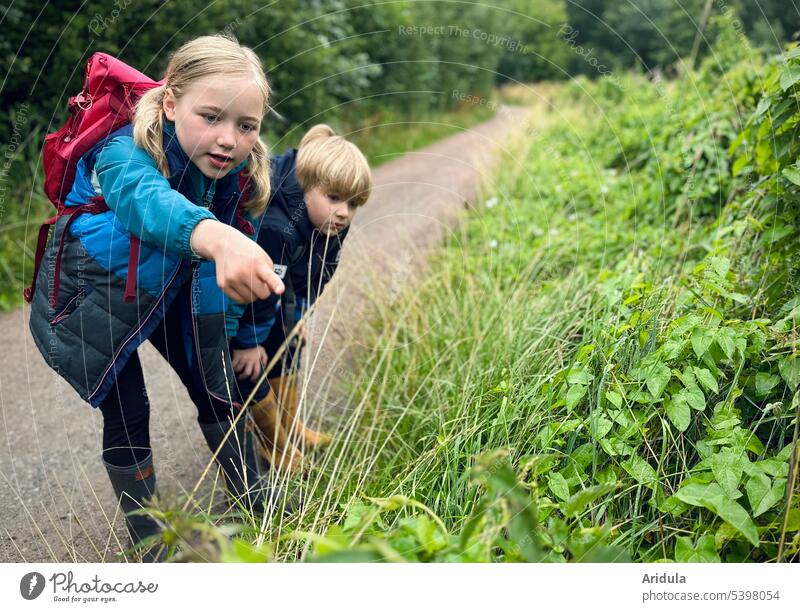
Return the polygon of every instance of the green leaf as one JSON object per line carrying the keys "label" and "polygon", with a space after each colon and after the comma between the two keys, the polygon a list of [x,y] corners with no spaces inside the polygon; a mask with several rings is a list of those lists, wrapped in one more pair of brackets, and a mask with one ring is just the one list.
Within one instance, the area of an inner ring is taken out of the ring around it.
{"label": "green leaf", "polygon": [[684,397],[680,393],[665,402],[665,408],[667,415],[672,423],[679,431],[683,432],[687,430],[691,421],[691,411],[689,405]]}
{"label": "green leaf", "polygon": [[730,524],[743,534],[752,545],[757,547],[759,543],[759,535],[754,523],[743,507],[726,495],[721,486],[715,483],[705,484],[691,483],[681,488],[675,495],[679,499],[688,504],[705,508],[715,513],[722,519]]}
{"label": "green leaf", "polygon": [[788,357],[779,361],[779,367],[780,375],[789,387],[794,391],[796,391],[800,382],[800,360],[793,357]]}
{"label": "green leaf", "polygon": [[588,423],[592,438],[598,441],[605,437],[611,430],[613,425],[613,422],[595,411],[589,416]]}
{"label": "green leaf", "polygon": [[800,81],[800,66],[788,65],[780,72],[780,86],[783,91],[786,91],[799,81]]}
{"label": "green leaf", "polygon": [[577,516],[583,512],[590,504],[599,498],[615,490],[616,486],[613,484],[607,484],[603,485],[597,485],[582,489],[571,496],[562,506],[565,516],[572,517]]}
{"label": "green leaf", "polygon": [[756,394],[760,397],[764,397],[768,396],[774,387],[780,382],[780,378],[776,375],[765,372],[758,372],[755,376],[755,384]]}
{"label": "green leaf", "polygon": [[752,509],[754,518],[762,515],[784,499],[787,479],[783,478],[776,478],[773,484],[765,474],[759,474],[749,478],[746,488],[749,502]]}
{"label": "green leaf", "polygon": [[675,561],[681,563],[719,563],[721,560],[715,548],[715,537],[709,534],[699,537],[696,548],[692,544],[691,538],[683,536],[677,536],[675,547]]}
{"label": "green leaf", "polygon": [[445,547],[447,543],[444,535],[436,523],[431,520],[427,515],[423,514],[415,517],[413,525],[416,538],[428,554],[432,554],[437,551]]}
{"label": "green leaf", "polygon": [[794,167],[790,166],[784,168],[782,172],[784,176],[794,184],[800,187],[800,171]]}
{"label": "green leaf", "polygon": [[705,397],[701,390],[697,385],[692,387],[687,387],[679,392],[683,393],[688,404],[697,411],[702,411],[705,409],[706,405]]}
{"label": "green leaf", "polygon": [[714,454],[708,459],[715,479],[729,497],[734,498],[739,497],[738,486],[743,474],[747,460],[743,455],[728,450]]}
{"label": "green leaf", "polygon": [[691,338],[692,347],[699,360],[707,351],[714,339],[712,333],[705,329],[701,328],[695,328],[692,333]]}
{"label": "green leaf", "polygon": [[729,360],[732,358],[735,350],[735,345],[732,330],[725,328],[721,328],[714,334],[713,338]]}
{"label": "green leaf", "polygon": [[694,372],[697,379],[706,389],[716,394],[719,392],[719,389],[717,381],[712,373],[708,369],[695,367]]}
{"label": "green leaf", "polygon": [[568,410],[574,409],[585,395],[586,393],[586,387],[582,385],[574,385],[569,388],[566,397],[566,406]]}
{"label": "green leaf", "polygon": [[757,516],[755,510],[759,505],[764,497],[769,493],[771,486],[771,480],[765,473],[755,470],[753,474],[748,480],[745,486],[745,489],[750,506],[753,511],[754,516]]}
{"label": "green leaf", "polygon": [[654,399],[659,399],[662,395],[671,377],[671,371],[664,363],[655,363],[652,367],[647,370],[646,375],[647,376],[646,383],[649,390]]}
{"label": "green leaf", "polygon": [[608,401],[617,408],[621,408],[622,404],[622,396],[618,393],[614,391],[606,391],[605,396]]}
{"label": "green leaf", "polygon": [[639,484],[652,487],[657,483],[657,475],[655,469],[644,459],[637,455],[633,455],[629,460],[622,462],[622,466]]}
{"label": "green leaf", "polygon": [[577,384],[584,385],[588,385],[594,376],[588,371],[584,369],[573,368],[568,375],[567,380],[569,384],[573,385]]}
{"label": "green leaf", "polygon": [[555,496],[563,501],[567,501],[570,497],[569,490],[569,486],[564,476],[559,473],[553,473],[548,480],[548,487]]}

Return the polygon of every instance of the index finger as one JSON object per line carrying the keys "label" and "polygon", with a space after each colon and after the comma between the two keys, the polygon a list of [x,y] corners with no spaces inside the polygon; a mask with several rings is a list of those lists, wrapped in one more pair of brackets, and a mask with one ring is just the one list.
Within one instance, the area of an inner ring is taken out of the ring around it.
{"label": "index finger", "polygon": [[283,282],[279,276],[273,271],[269,270],[264,276],[263,280],[267,285],[271,293],[280,295],[285,291],[285,286]]}

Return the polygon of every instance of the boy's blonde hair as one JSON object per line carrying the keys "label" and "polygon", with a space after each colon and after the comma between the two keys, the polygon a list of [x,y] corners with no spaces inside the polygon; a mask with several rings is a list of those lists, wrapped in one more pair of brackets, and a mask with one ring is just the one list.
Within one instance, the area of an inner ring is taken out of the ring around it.
{"label": "boy's blonde hair", "polygon": [[[263,114],[267,111],[271,90],[258,56],[250,49],[241,45],[234,39],[220,35],[198,37],[184,44],[171,55],[166,72],[164,85],[153,89],[144,94],[137,104],[133,123],[134,141],[154,158],[160,172],[168,178],[170,172],[163,146],[163,128],[164,124],[163,101],[166,89],[171,89],[176,99],[181,96],[189,85],[198,79],[216,76],[245,75],[251,78],[260,90],[264,100]],[[270,193],[269,159],[268,148],[259,137],[247,159],[246,173],[254,187],[250,200],[244,205],[253,215],[259,215],[265,209]]]}
{"label": "boy's blonde hair", "polygon": [[341,199],[349,201],[355,206],[361,206],[368,200],[371,188],[371,173],[368,162],[356,145],[337,135],[331,127],[325,124],[318,124],[309,129],[300,142],[296,160],[296,175],[299,183],[304,191],[318,187],[328,192],[337,194]]}

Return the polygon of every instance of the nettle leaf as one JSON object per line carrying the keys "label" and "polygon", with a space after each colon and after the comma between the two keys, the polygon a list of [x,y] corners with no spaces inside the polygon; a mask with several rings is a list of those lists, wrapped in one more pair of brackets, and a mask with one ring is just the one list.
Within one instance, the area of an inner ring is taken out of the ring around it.
{"label": "nettle leaf", "polygon": [[650,392],[654,399],[659,399],[662,395],[672,375],[669,367],[662,363],[655,363],[652,367],[645,369],[644,373],[646,377],[646,384]]}
{"label": "nettle leaf", "polygon": [[570,496],[569,491],[569,486],[564,476],[559,473],[552,473],[548,480],[548,487],[555,496],[563,501],[568,500]]}
{"label": "nettle leaf", "polygon": [[780,73],[780,87],[784,92],[800,81],[800,66],[790,66],[783,67],[783,69]]}
{"label": "nettle leaf", "polygon": [[709,369],[694,367],[694,373],[698,382],[703,385],[706,389],[716,394],[719,392],[718,382]]}
{"label": "nettle leaf", "polygon": [[728,273],[730,269],[730,260],[725,257],[719,257],[715,256],[711,258],[711,266],[713,270],[719,277],[724,278]]}
{"label": "nettle leaf", "polygon": [[714,339],[714,335],[708,330],[699,327],[692,330],[691,341],[692,347],[699,360],[707,351]]}
{"label": "nettle leaf", "polygon": [[780,375],[792,391],[796,391],[800,382],[800,360],[796,359],[792,357],[779,360],[779,367]]}
{"label": "nettle leaf", "polygon": [[671,422],[679,431],[683,432],[687,430],[691,421],[691,413],[690,406],[680,392],[666,401],[665,406],[666,413]]}
{"label": "nettle leaf", "polygon": [[755,525],[745,509],[727,495],[719,484],[713,483],[707,484],[691,483],[681,488],[675,495],[680,500],[690,505],[706,508],[734,527],[754,546],[759,546],[759,536]]}
{"label": "nettle leaf", "polygon": [[579,404],[580,400],[584,397],[586,393],[587,387],[580,385],[574,385],[569,388],[566,397],[566,406],[568,410],[572,410]]}
{"label": "nettle leaf", "polygon": [[675,561],[681,563],[719,563],[721,560],[717,552],[715,544],[715,536],[710,534],[699,537],[696,547],[692,545],[691,538],[683,536],[677,536],[675,547]]}
{"label": "nettle leaf", "polygon": [[756,394],[760,397],[766,397],[780,381],[780,377],[771,373],[763,372],[758,372],[755,376],[755,384]]}
{"label": "nettle leaf", "polygon": [[613,484],[596,485],[580,490],[574,494],[562,505],[562,509],[565,516],[572,517],[577,516],[583,512],[590,504],[599,498],[615,490],[616,486]]}
{"label": "nettle leaf", "polygon": [[644,459],[637,455],[633,455],[630,459],[622,462],[621,465],[638,483],[645,486],[654,487],[657,483],[657,475],[655,469]]}

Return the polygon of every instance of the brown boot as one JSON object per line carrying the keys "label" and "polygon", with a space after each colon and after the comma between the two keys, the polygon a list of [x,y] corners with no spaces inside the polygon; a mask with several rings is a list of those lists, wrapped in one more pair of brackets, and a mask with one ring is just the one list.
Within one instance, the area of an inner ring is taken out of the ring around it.
{"label": "brown boot", "polygon": [[280,415],[284,427],[291,437],[295,439],[298,446],[312,448],[318,446],[325,446],[330,444],[332,439],[330,435],[307,428],[302,422],[298,415],[299,396],[296,386],[296,374],[290,374],[282,376],[270,378],[269,383],[271,388],[275,393],[281,408]]}
{"label": "brown boot", "polygon": [[275,469],[282,470],[289,474],[293,475],[301,472],[303,456],[301,451],[296,448],[290,441],[288,436],[280,421],[278,414],[278,404],[274,393],[270,390],[265,398],[253,406],[252,411],[253,418],[261,435],[257,436],[260,456]]}

